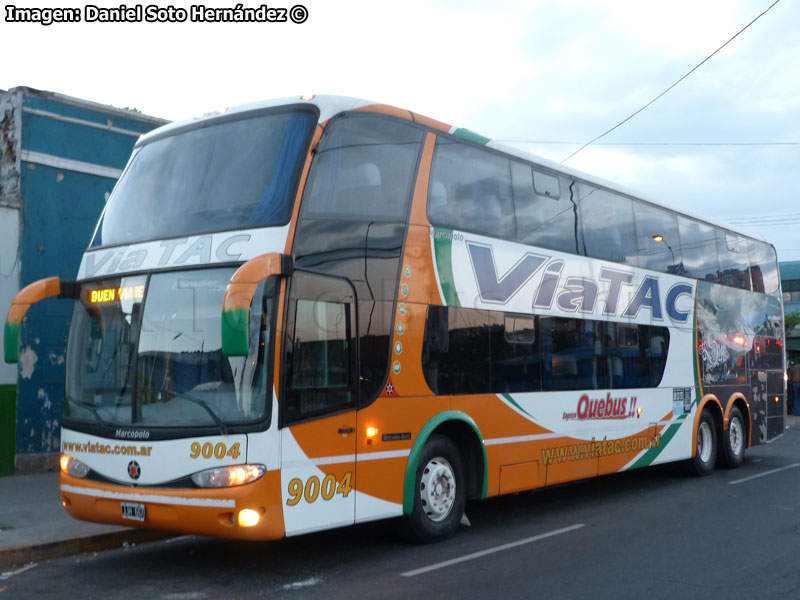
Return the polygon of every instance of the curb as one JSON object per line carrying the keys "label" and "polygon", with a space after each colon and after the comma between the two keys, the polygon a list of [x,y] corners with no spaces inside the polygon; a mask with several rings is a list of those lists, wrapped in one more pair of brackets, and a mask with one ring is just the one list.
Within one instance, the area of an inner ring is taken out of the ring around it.
{"label": "curb", "polygon": [[120,530],[97,534],[90,534],[57,540],[30,544],[21,544],[0,549],[0,570],[25,564],[30,562],[63,557],[86,552],[110,549],[128,544],[143,543],[179,536],[174,532],[155,531],[140,529],[120,529]]}

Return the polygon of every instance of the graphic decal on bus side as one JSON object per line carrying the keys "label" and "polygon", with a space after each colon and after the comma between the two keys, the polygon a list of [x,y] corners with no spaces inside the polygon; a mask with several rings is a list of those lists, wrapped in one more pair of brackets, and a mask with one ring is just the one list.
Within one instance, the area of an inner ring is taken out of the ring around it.
{"label": "graphic decal on bus side", "polygon": [[61,451],[78,459],[100,475],[110,479],[125,482],[131,473],[130,464],[132,460],[137,462],[137,483],[141,485],[157,485],[187,477],[203,469],[242,464],[247,450],[248,439],[246,434],[152,441],[143,444],[103,438],[62,428]]}
{"label": "graphic decal on bus side", "polygon": [[[768,342],[763,338],[769,338],[769,343],[782,337],[781,322],[781,307],[779,299],[775,296],[756,294],[728,287],[715,286],[701,281],[698,288],[697,322],[699,339],[698,350],[703,368],[703,380],[708,383],[734,383],[741,377],[744,370],[743,357],[754,350],[753,361],[763,363],[762,354],[767,352]],[[774,368],[783,368],[781,364],[769,365]]]}
{"label": "graphic decal on bus side", "polygon": [[398,516],[402,514],[402,505],[386,501],[358,490],[358,480],[355,470],[355,455],[321,456],[315,457],[309,456],[308,449],[303,448],[288,427],[281,430],[281,483],[285,533],[290,536],[381,518]]}
{"label": "graphic decal on bus side", "polygon": [[442,296],[449,306],[463,306],[525,313],[538,312],[571,316],[576,314],[618,318],[637,323],[664,322],[674,326],[691,327],[693,320],[695,282],[669,274],[654,274],[635,268],[553,251],[531,250],[523,245],[433,227],[431,232],[436,268]]}
{"label": "graphic decal on bus side", "polygon": [[564,446],[548,447],[541,450],[542,461],[545,466],[555,463],[563,463],[568,460],[572,462],[599,458],[635,452],[645,449],[660,448],[662,435],[658,433],[652,436],[646,435],[610,440],[605,437],[601,440],[592,439],[588,441]]}
{"label": "graphic decal on bus side", "polygon": [[[659,324],[670,328],[670,352],[676,357],[667,360],[659,387],[591,392],[547,392],[549,402],[536,402],[541,393],[500,394],[499,398],[520,416],[552,433],[510,437],[506,440],[486,440],[491,445],[550,439],[556,465],[558,453],[564,453],[566,463],[594,458],[618,470],[688,457],[691,445],[691,427],[682,427],[683,423],[690,422],[696,400],[687,411],[673,411],[673,387],[687,388],[696,382],[688,361],[678,359],[693,348],[697,281],[667,273],[654,273],[628,266],[440,228],[432,227],[430,237],[437,278],[442,298],[447,305],[513,313],[618,321],[645,325]],[[600,445],[596,453],[570,450],[594,442]],[[611,443],[604,451],[603,441]]]}
{"label": "graphic decal on bus side", "polygon": [[586,393],[582,394],[578,401],[576,411],[571,413],[563,412],[563,420],[586,420],[627,419],[641,416],[641,409],[637,411],[637,396],[612,397],[611,392],[607,392],[606,396],[602,398],[592,398]]}
{"label": "graphic decal on bus side", "polygon": [[83,255],[77,279],[91,278],[144,270],[148,271],[185,266],[228,263],[248,260],[262,254],[270,252],[282,252],[285,246],[289,226],[274,227],[192,236],[88,251]]}

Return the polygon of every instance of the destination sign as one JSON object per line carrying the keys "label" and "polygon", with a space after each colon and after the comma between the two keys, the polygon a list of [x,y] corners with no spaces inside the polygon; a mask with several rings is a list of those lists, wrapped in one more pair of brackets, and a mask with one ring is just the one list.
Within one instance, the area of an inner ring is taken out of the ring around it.
{"label": "destination sign", "polygon": [[129,286],[113,288],[103,288],[89,291],[88,299],[90,303],[106,303],[125,300],[142,300],[144,296],[144,285],[138,285],[134,286]]}

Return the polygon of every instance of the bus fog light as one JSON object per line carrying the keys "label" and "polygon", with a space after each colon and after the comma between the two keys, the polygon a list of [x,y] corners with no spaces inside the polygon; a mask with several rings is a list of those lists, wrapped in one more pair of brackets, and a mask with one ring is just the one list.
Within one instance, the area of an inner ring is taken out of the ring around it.
{"label": "bus fog light", "polygon": [[228,487],[241,485],[253,482],[260,478],[266,471],[265,465],[251,465],[247,464],[224,467],[219,467],[206,470],[196,473],[191,476],[193,482],[199,487],[205,488]]}
{"label": "bus fog light", "polygon": [[60,459],[60,465],[61,471],[71,476],[78,478],[83,478],[89,473],[89,467],[71,456],[63,454]]}
{"label": "bus fog light", "polygon": [[258,524],[260,520],[260,515],[258,511],[251,509],[244,509],[238,513],[238,522],[239,526],[244,527],[252,527]]}

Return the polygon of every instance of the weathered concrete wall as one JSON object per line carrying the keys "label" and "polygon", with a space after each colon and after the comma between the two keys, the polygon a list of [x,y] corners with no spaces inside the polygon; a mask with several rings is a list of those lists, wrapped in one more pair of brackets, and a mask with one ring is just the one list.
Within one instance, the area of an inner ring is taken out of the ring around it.
{"label": "weathered concrete wall", "polygon": [[[19,263],[20,205],[19,184],[21,121],[22,95],[17,93],[0,93],[0,314],[5,315],[5,311],[19,289]],[[16,366],[0,361],[0,476],[14,471],[15,451],[16,401],[16,385],[17,373]],[[0,329],[0,346],[4,340],[4,330]]]}
{"label": "weathered concrete wall", "polygon": [[18,92],[0,92],[0,206],[16,208],[20,207],[19,184],[21,127],[22,123],[21,112],[22,94]]}
{"label": "weathered concrete wall", "polygon": [[[8,147],[16,154],[16,171],[5,176],[3,189],[16,190],[18,208],[12,208],[14,193],[8,192],[8,211],[15,210],[18,236],[7,244],[0,239],[0,251],[12,251],[16,261],[18,289],[43,277],[58,276],[65,280],[75,280],[82,253],[86,248],[101,212],[139,136],[164,122],[150,117],[56,94],[16,87],[8,93],[7,104],[14,103],[15,132]],[[64,395],[66,346],[73,302],[51,298],[34,305],[29,310],[21,327],[19,366],[13,373],[17,389],[15,448],[15,468],[22,473],[55,466],[60,446],[60,429]],[[2,297],[0,307],[4,313],[12,298]]]}

